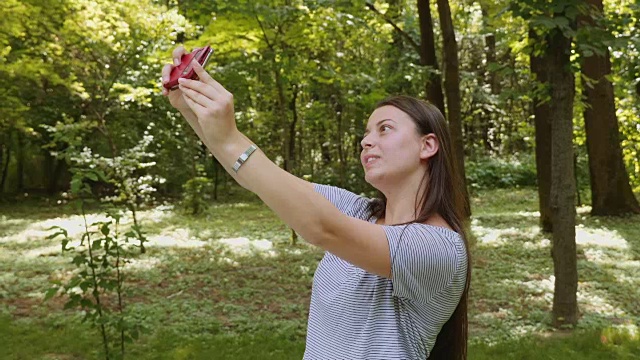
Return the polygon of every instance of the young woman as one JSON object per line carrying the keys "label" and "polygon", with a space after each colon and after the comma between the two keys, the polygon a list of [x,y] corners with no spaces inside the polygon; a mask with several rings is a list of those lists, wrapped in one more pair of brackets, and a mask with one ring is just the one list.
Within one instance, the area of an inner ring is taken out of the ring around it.
{"label": "young woman", "polygon": [[[362,143],[361,157],[366,181],[379,191],[379,199],[368,199],[337,187],[310,183],[286,172],[272,162],[245,136],[237,130],[234,115],[233,96],[198,64],[193,63],[200,80],[181,79],[179,89],[170,92],[163,89],[173,106],[180,111],[209,150],[241,186],[255,193],[286,223],[308,242],[327,251],[314,276],[304,359],[466,359],[467,337],[467,299],[470,277],[470,265],[462,218],[464,206],[460,179],[454,165],[448,131],[442,114],[431,104],[409,97],[392,97],[378,104],[369,119]],[[183,46],[173,51],[174,65],[166,65],[163,70],[163,82],[167,82],[170,71],[184,53]]]}

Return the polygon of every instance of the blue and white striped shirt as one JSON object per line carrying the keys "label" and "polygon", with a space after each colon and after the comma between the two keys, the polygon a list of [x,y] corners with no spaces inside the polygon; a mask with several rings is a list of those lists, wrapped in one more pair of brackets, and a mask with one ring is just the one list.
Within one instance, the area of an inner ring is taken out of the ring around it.
{"label": "blue and white striped shirt", "polygon": [[[460,300],[466,282],[467,256],[463,240],[456,232],[445,228],[422,224],[382,225],[389,241],[391,260],[392,280],[365,271],[326,251],[314,275],[304,359],[426,359],[434,345],[439,331],[452,314]],[[315,191],[323,195],[341,211],[349,216],[366,220],[369,214],[367,206],[371,200],[335,186],[314,184]],[[370,221],[376,221],[374,216]]]}

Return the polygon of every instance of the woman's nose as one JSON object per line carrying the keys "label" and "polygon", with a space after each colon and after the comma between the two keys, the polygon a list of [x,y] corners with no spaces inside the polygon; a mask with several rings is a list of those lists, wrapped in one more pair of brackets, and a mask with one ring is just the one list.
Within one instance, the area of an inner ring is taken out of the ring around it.
{"label": "woman's nose", "polygon": [[365,136],[361,141],[361,143],[360,143],[363,149],[364,148],[371,147],[372,145],[370,140],[368,136]]}

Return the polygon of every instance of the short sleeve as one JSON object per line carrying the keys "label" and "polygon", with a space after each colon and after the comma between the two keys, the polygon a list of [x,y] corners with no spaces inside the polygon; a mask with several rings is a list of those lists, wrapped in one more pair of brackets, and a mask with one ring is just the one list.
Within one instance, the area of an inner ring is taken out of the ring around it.
{"label": "short sleeve", "polygon": [[314,187],[315,191],[321,194],[327,199],[343,213],[349,216],[360,218],[369,203],[369,199],[344,189],[334,186],[314,183]]}
{"label": "short sleeve", "polygon": [[447,290],[456,290],[466,282],[467,255],[463,240],[458,234],[447,229],[420,224],[411,224],[407,225],[383,225],[389,245],[391,260],[391,279],[393,286],[393,295],[423,303],[427,303],[434,297]]}

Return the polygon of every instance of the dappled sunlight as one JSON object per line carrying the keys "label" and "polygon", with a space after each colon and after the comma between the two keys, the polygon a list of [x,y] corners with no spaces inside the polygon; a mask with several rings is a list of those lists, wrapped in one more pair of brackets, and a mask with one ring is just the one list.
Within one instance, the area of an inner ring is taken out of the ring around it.
{"label": "dappled sunlight", "polygon": [[616,230],[603,229],[597,228],[598,229],[584,227],[581,223],[576,228],[576,243],[580,245],[593,245],[624,250],[628,249],[628,244],[626,240],[620,236]]}
{"label": "dappled sunlight", "polygon": [[534,294],[550,294],[552,297],[555,281],[555,275],[550,275],[549,277],[545,277],[540,279],[533,279],[519,283],[526,289],[531,293]]}
{"label": "dappled sunlight", "polygon": [[540,217],[539,211],[512,211],[508,212],[500,212],[482,213],[472,220],[472,222],[477,222],[479,218],[502,218],[506,217],[517,218],[527,218],[536,219]]}
{"label": "dappled sunlight", "polygon": [[[52,256],[57,255],[61,253],[61,245],[61,244],[41,247],[35,249],[27,250],[22,253],[22,256],[28,259],[36,258],[42,256]],[[78,243],[79,245],[79,240]]]}
{"label": "dappled sunlight", "polygon": [[[471,230],[475,235],[479,244],[490,246],[499,246],[511,243],[514,237],[521,237],[525,240],[533,240],[539,233],[539,229],[537,226],[531,227],[525,229],[512,227],[506,228],[502,228],[484,227],[479,225],[474,221],[471,226]],[[527,245],[530,246],[536,247],[535,243],[531,243],[534,245]],[[539,247],[545,246],[547,244],[541,244]]]}
{"label": "dappled sunlight", "polygon": [[[38,221],[33,221],[22,230],[17,232],[0,237],[0,244],[8,244],[12,243],[21,244],[30,243],[36,240],[43,240],[56,231],[49,228],[57,226],[66,230],[70,238],[80,238],[85,231],[85,220],[82,215],[70,215],[72,216],[59,217]],[[160,208],[153,209],[139,212],[139,220],[143,219],[155,222],[159,222],[170,213]],[[86,214],[86,223],[92,232],[96,229],[93,223],[114,221],[103,214]],[[133,219],[128,212],[120,218],[120,226],[128,227],[133,224]],[[26,222],[28,220],[20,219],[11,219],[6,221],[17,224]]]}
{"label": "dappled sunlight", "polygon": [[130,272],[136,270],[150,270],[161,264],[160,258],[150,257],[152,258],[138,259],[128,259],[128,261],[124,267],[124,271]]}
{"label": "dappled sunlight", "polygon": [[145,222],[149,221],[150,222],[157,223],[161,222],[167,218],[174,215],[173,211],[174,207],[173,205],[160,205],[153,208],[145,210],[137,211],[136,216],[139,222]]}
{"label": "dappled sunlight", "polygon": [[190,235],[190,230],[182,228],[178,228],[176,229],[168,230],[164,231],[160,234],[151,236],[148,237],[148,243],[144,246],[151,247],[173,247],[190,248],[203,247],[209,243]]}
{"label": "dappled sunlight", "polygon": [[[592,209],[592,207],[588,205],[584,205],[576,207],[576,213],[579,215],[589,215]],[[584,220],[584,217],[583,218]]]}
{"label": "dappled sunlight", "polygon": [[514,212],[510,214],[515,215],[520,217],[539,218],[540,216],[540,212],[538,211],[517,211],[519,212]]}
{"label": "dappled sunlight", "polygon": [[236,238],[227,238],[218,240],[215,242],[222,245],[235,255],[248,255],[258,253],[269,256],[274,256],[277,254],[273,250],[273,244],[271,241],[263,239],[259,240],[253,240],[243,237]]}
{"label": "dappled sunlight", "polygon": [[612,303],[595,292],[597,284],[593,282],[579,282],[577,296],[580,312],[584,313],[589,312],[596,313],[602,316],[615,317],[623,317],[626,315],[623,310],[611,304]]}

